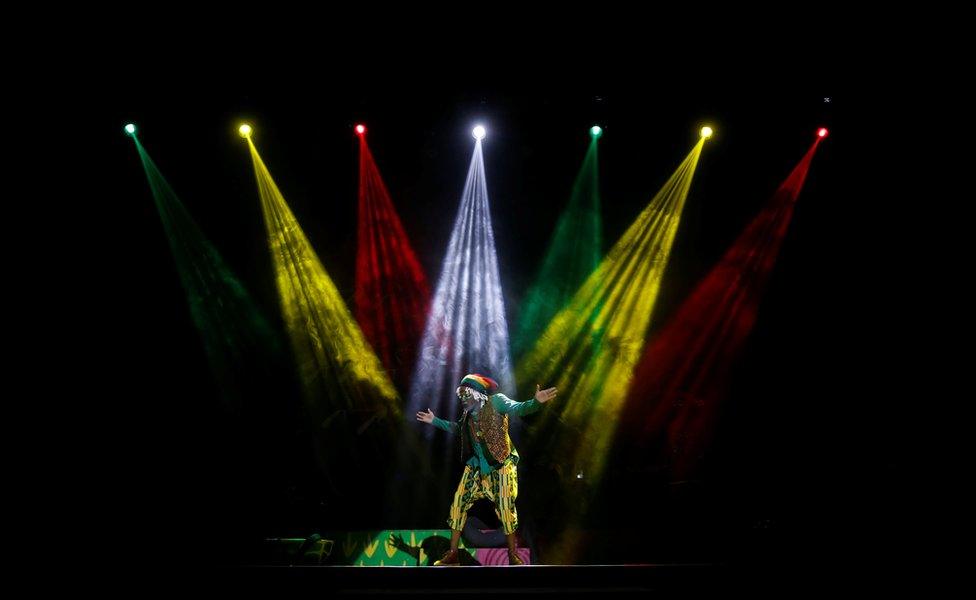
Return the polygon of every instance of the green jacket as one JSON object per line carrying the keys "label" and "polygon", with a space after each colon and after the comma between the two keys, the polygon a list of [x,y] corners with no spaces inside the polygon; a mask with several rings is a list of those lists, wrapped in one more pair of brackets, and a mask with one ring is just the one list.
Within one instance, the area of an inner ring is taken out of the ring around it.
{"label": "green jacket", "polygon": [[492,395],[480,410],[471,411],[458,422],[453,422],[435,417],[432,424],[442,430],[454,433],[462,433],[462,428],[466,431],[460,436],[462,461],[467,452],[465,446],[470,446],[474,455],[465,463],[480,470],[485,476],[492,470],[500,468],[509,460],[514,464],[518,464],[519,456],[508,434],[509,424],[508,415],[524,416],[539,410],[543,404],[534,399],[523,402],[513,401],[501,393]]}

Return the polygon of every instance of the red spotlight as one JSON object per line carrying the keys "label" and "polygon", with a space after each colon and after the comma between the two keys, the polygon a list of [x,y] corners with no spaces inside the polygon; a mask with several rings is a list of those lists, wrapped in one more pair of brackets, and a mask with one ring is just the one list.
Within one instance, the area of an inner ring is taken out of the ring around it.
{"label": "red spotlight", "polygon": [[355,128],[356,133],[360,135],[364,134],[366,130],[365,126],[361,124],[357,124]]}
{"label": "red spotlight", "polygon": [[401,389],[409,390],[418,343],[424,332],[430,295],[426,276],[413,249],[364,136],[360,135],[358,226],[355,287],[355,315],[367,340]]}
{"label": "red spotlight", "polygon": [[828,132],[827,128],[825,128],[821,127],[818,131],[817,133],[818,137],[823,138],[827,136]]}
{"label": "red spotlight", "polygon": [[640,363],[635,368],[625,412],[619,418],[625,428],[618,435],[629,437],[641,456],[668,464],[671,477],[684,480],[700,467],[713,433],[720,404],[725,399],[735,371],[736,360],[740,357],[758,317],[759,308],[793,215],[793,208],[802,189],[817,146],[816,140],[776,192],[721,259],[674,312],[671,319],[647,345]]}

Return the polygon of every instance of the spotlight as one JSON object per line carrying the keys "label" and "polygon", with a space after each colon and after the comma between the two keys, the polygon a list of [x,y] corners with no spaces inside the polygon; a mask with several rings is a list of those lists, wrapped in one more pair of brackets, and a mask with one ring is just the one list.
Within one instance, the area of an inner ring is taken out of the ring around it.
{"label": "spotlight", "polygon": [[126,132],[130,135],[134,135],[136,131],[136,126],[132,123],[127,123],[124,128]]}
{"label": "spotlight", "polygon": [[250,125],[245,123],[239,127],[239,134],[245,138],[249,138],[252,132],[252,129]]}
{"label": "spotlight", "polygon": [[590,129],[590,133],[592,137],[597,138],[601,136],[603,131],[601,127],[597,125],[595,125]]}
{"label": "spotlight", "polygon": [[710,127],[706,126],[701,128],[701,137],[706,139],[711,137],[713,133],[713,129]]}
{"label": "spotlight", "polygon": [[486,134],[486,130],[483,126],[479,125],[473,129],[472,134],[475,139],[478,140],[485,138]]}
{"label": "spotlight", "polygon": [[366,127],[362,124],[357,124],[355,128],[356,133],[360,135],[364,134],[366,130]]}
{"label": "spotlight", "polygon": [[817,133],[818,137],[823,138],[827,136],[828,132],[827,128],[821,127],[818,131]]}

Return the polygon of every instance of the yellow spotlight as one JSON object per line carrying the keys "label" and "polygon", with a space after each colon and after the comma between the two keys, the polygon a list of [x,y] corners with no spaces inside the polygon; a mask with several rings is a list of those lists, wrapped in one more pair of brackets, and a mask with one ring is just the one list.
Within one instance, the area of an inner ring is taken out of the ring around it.
{"label": "yellow spotlight", "polygon": [[249,138],[252,132],[252,128],[249,124],[243,123],[239,128],[239,134],[245,138]]}
{"label": "yellow spotlight", "polygon": [[551,320],[520,361],[516,374],[516,381],[550,381],[564,398],[559,406],[541,415],[535,424],[544,428],[554,427],[558,419],[560,434],[549,437],[544,443],[547,455],[567,457],[589,481],[599,481],[608,459],[624,400],[643,346],[672,246],[704,142],[701,138],[678,167],[567,303]]}
{"label": "yellow spotlight", "polygon": [[[299,374],[306,391],[306,398],[315,406],[321,407],[323,402],[335,408],[364,410],[368,408],[387,408],[398,415],[400,411],[397,392],[383,367],[316,253],[260,156],[252,140],[247,139],[257,181],[285,326],[292,342],[295,357],[299,364]],[[375,403],[380,399],[384,400],[380,406]]]}
{"label": "yellow spotlight", "polygon": [[701,137],[706,139],[711,137],[713,133],[713,131],[711,127],[706,126],[701,128]]}

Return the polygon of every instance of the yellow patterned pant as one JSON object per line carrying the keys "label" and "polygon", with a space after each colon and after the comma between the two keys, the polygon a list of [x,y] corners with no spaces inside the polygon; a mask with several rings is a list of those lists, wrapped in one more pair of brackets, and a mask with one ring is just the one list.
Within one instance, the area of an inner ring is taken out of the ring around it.
{"label": "yellow patterned pant", "polygon": [[462,531],[467,518],[467,513],[476,501],[486,497],[494,504],[496,514],[501,522],[503,530],[506,535],[514,532],[518,526],[518,519],[515,504],[518,490],[516,466],[509,462],[497,470],[493,470],[487,475],[481,475],[480,470],[470,466],[466,466],[456,491],[447,522],[451,530]]}

